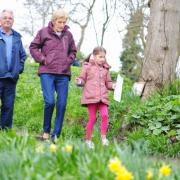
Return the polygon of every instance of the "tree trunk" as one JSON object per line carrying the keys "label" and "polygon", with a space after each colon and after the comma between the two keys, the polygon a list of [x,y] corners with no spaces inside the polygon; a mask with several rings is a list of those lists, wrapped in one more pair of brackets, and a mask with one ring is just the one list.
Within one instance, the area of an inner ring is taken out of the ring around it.
{"label": "tree trunk", "polygon": [[146,99],[156,90],[162,88],[166,84],[172,82],[175,78],[175,71],[178,58],[179,54],[180,32],[180,0],[150,0],[150,19],[148,27],[147,44],[146,43],[145,54],[141,76],[141,81],[145,81],[145,86],[142,95],[142,100]]}

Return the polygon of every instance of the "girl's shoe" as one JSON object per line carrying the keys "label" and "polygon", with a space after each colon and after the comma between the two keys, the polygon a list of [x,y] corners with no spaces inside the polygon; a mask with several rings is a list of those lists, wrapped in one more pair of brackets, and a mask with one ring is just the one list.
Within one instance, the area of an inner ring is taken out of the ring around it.
{"label": "girl's shoe", "polygon": [[102,145],[104,146],[108,146],[109,144],[109,142],[107,138],[102,138]]}
{"label": "girl's shoe", "polygon": [[87,148],[94,149],[94,143],[92,141],[88,140],[86,140],[86,145],[89,147]]}

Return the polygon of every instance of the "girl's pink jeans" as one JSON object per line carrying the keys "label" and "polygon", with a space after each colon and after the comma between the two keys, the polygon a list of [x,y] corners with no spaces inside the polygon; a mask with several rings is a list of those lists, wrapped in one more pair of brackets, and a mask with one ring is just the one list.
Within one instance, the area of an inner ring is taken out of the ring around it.
{"label": "girl's pink jeans", "polygon": [[101,118],[101,123],[100,128],[101,132],[101,136],[104,135],[106,135],[107,130],[108,126],[108,106],[105,104],[101,102],[97,103],[91,104],[88,104],[88,110],[89,118],[86,128],[86,140],[90,140],[96,120],[96,114],[97,110],[99,110]]}

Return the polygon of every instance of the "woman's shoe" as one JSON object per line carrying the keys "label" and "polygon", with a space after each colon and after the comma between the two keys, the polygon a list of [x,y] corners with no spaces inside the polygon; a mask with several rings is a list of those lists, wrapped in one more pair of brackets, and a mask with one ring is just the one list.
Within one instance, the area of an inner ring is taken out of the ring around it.
{"label": "woman's shoe", "polygon": [[42,138],[42,140],[46,141],[44,140],[49,140],[50,135],[48,134],[50,133],[43,133]]}
{"label": "woman's shoe", "polygon": [[56,134],[55,136],[51,136],[51,140],[53,144],[56,144],[58,139],[57,138]]}

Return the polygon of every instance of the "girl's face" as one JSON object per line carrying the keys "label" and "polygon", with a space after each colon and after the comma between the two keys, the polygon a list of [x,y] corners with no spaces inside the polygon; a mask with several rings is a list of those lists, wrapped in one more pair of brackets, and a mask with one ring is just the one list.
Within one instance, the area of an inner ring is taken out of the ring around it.
{"label": "girl's face", "polygon": [[99,65],[101,65],[105,62],[106,58],[106,53],[104,52],[100,52],[96,55],[94,55],[95,62]]}

